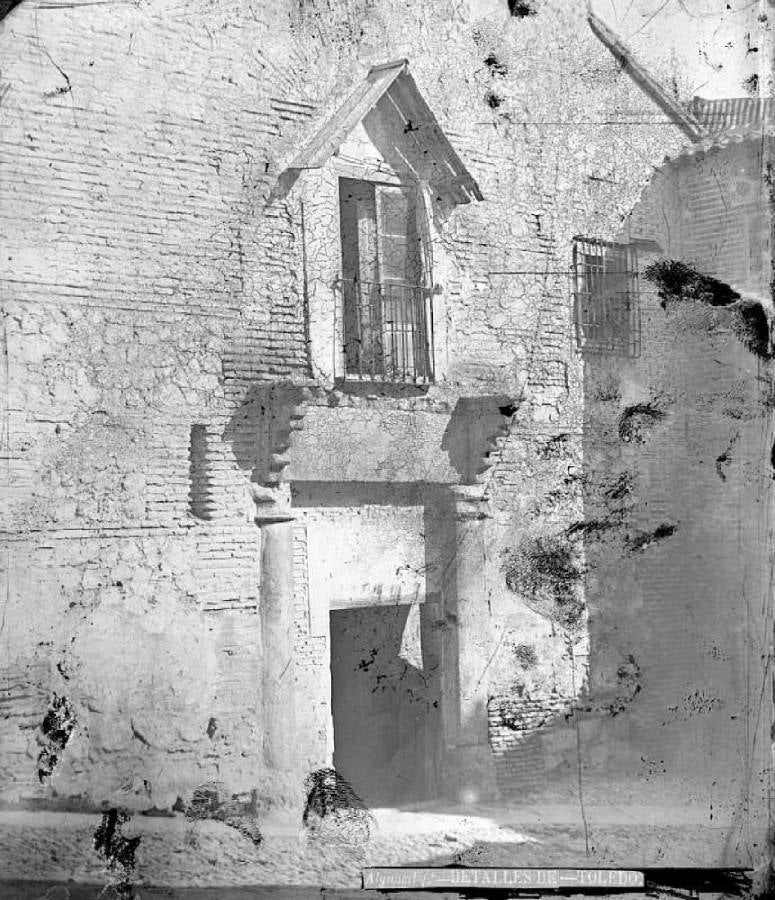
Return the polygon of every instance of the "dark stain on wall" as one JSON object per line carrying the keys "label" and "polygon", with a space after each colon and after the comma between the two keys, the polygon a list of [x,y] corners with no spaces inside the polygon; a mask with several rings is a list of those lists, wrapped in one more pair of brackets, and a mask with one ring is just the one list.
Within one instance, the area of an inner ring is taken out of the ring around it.
{"label": "dark stain on wall", "polygon": [[638,773],[648,781],[657,776],[663,774],[667,774],[667,770],[664,759],[654,760],[645,755],[641,755],[640,759],[643,765]]}
{"label": "dark stain on wall", "polygon": [[732,307],[731,330],[747,349],[761,358],[768,359],[772,357],[769,324],[766,312],[759,301],[742,298],[740,294],[724,282],[699,272],[691,266],[679,261],[666,259],[656,261],[644,269],[643,277],[656,285],[663,309],[672,301],[691,301],[703,303],[715,307]]}
{"label": "dark stain on wall", "polygon": [[598,715],[616,716],[628,709],[642,689],[642,672],[640,666],[632,654],[628,654],[623,660],[616,671],[616,677],[613,683],[601,692],[592,693],[577,704],[575,708],[566,713],[564,717],[566,721],[570,721],[576,712]]}
{"label": "dark stain on wall", "polygon": [[718,279],[702,274],[691,266],[676,260],[663,259],[656,261],[645,268],[642,277],[656,285],[663,309],[669,301],[697,301],[713,306],[727,306],[740,299],[740,295],[728,285]]}
{"label": "dark stain on wall", "polygon": [[538,451],[539,457],[543,459],[557,459],[567,454],[568,448],[568,437],[567,433],[559,433],[548,440],[539,446]]}
{"label": "dark stain on wall", "polygon": [[725,470],[732,460],[732,452],[739,437],[739,432],[735,432],[731,438],[727,447],[716,459],[715,463],[715,467],[717,474],[722,481],[726,481],[726,475]]}
{"label": "dark stain on wall", "polygon": [[566,537],[555,537],[525,538],[516,550],[505,556],[505,580],[509,589],[520,595],[530,608],[568,630],[575,630],[582,624],[584,605],[580,589],[580,584],[584,573],[577,556],[576,548]]}
{"label": "dark stain on wall", "polygon": [[741,300],[733,306],[731,326],[733,332],[748,350],[763,359],[768,359],[772,356],[771,347],[769,322],[765,311],[760,302],[749,300]]}
{"label": "dark stain on wall", "polygon": [[508,0],[508,8],[511,16],[514,17],[524,18],[524,17],[536,15],[536,11],[532,3],[527,0]]}
{"label": "dark stain on wall", "polygon": [[514,649],[515,656],[518,662],[523,669],[527,669],[534,668],[538,663],[538,655],[534,646],[526,643],[519,643]]}
{"label": "dark stain on wall", "polygon": [[485,95],[485,101],[491,109],[496,109],[500,107],[503,102],[503,98],[491,90],[488,90]]}
{"label": "dark stain on wall", "polygon": [[608,710],[613,717],[625,711],[642,688],[640,667],[631,653],[617,671],[617,694],[614,700],[608,705]]}
{"label": "dark stain on wall", "polygon": [[65,681],[70,681],[70,676],[68,672],[68,665],[66,659],[61,659],[56,665],[57,670]]}
{"label": "dark stain on wall", "polygon": [[147,738],[134,726],[134,722],[130,717],[130,727],[133,739],[139,741],[142,745],[146,747],[150,747],[151,745]]}
{"label": "dark stain on wall", "polygon": [[648,429],[665,417],[665,412],[653,402],[649,401],[626,407],[619,419],[618,432],[620,440],[625,443],[644,443]]}
{"label": "dark stain on wall", "polygon": [[490,53],[484,60],[485,64],[488,68],[491,75],[496,76],[506,76],[508,73],[508,66],[500,60],[494,53]]}
{"label": "dark stain on wall", "polygon": [[620,525],[622,513],[621,511],[616,511],[605,518],[582,520],[574,523],[569,526],[565,533],[570,538],[577,536],[586,538],[590,538],[601,535],[610,530]]}
{"label": "dark stain on wall", "polygon": [[518,403],[512,402],[505,404],[498,407],[498,410],[502,416],[509,418],[516,414],[519,407]]}
{"label": "dark stain on wall", "polygon": [[721,699],[708,693],[702,689],[696,689],[682,698],[680,704],[672,705],[667,707],[668,715],[662,725],[666,724],[670,721],[687,721],[691,718],[698,715],[709,715],[722,704]]}
{"label": "dark stain on wall", "polygon": [[128,896],[132,893],[131,878],[135,865],[135,855],[141,840],[140,835],[129,838],[122,834],[123,825],[130,821],[130,816],[126,811],[113,808],[103,813],[101,822],[94,833],[94,849],[106,860],[109,871],[116,873],[119,879],[116,885],[116,893],[120,896]]}
{"label": "dark stain on wall", "polygon": [[640,532],[630,538],[626,541],[629,550],[633,552],[641,551],[671,536],[676,530],[677,526],[673,524],[663,523],[652,531]]}
{"label": "dark stain on wall", "polygon": [[38,756],[38,777],[41,782],[47,777],[51,775],[60,755],[65,748],[71,737],[77,723],[73,708],[67,698],[54,694],[51,705],[44,718],[41,727],[43,746]]}
{"label": "dark stain on wall", "polygon": [[603,495],[609,500],[614,501],[623,500],[632,493],[633,487],[633,477],[631,473],[627,472],[623,472],[611,483],[603,491]]}

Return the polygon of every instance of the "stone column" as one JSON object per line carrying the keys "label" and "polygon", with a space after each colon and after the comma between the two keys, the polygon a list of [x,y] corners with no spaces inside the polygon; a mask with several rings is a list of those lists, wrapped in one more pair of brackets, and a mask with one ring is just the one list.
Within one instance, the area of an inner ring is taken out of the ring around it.
{"label": "stone column", "polygon": [[490,546],[491,519],[488,502],[481,497],[482,487],[477,485],[453,488],[455,512],[455,542],[449,592],[454,597],[455,651],[456,690],[447,729],[447,782],[454,786],[459,799],[465,802],[477,802],[495,798],[497,793],[493,755],[489,745],[487,716],[488,680],[487,671],[493,649],[488,584],[488,550]]}
{"label": "stone column", "polygon": [[257,512],[255,520],[260,527],[261,551],[261,567],[259,604],[261,620],[262,713],[263,758],[271,776],[275,777],[278,794],[284,795],[298,793],[299,764],[295,752],[296,741],[294,635],[294,538],[293,517],[287,492],[283,487],[263,489],[253,485],[253,495]]}

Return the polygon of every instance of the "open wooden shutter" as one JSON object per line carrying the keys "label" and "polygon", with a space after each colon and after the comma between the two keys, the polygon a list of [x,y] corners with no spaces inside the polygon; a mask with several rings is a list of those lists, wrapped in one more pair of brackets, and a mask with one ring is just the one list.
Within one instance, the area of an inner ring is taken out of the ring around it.
{"label": "open wooden shutter", "polygon": [[342,279],[346,374],[382,375],[384,366],[381,331],[382,327],[375,187],[369,182],[340,178],[340,229],[342,256]]}
{"label": "open wooden shutter", "polygon": [[385,354],[386,374],[391,377],[411,380],[428,375],[427,354],[427,326],[421,243],[418,232],[416,191],[413,187],[378,185],[376,194],[377,208],[378,250],[383,311],[383,342]]}
{"label": "open wooden shutter", "polygon": [[422,313],[417,338],[420,348],[417,358],[418,362],[417,375],[427,380],[433,377],[433,317],[432,300],[435,284],[433,242],[431,224],[433,220],[432,194],[429,185],[421,181],[417,187],[415,213],[421,272],[420,282],[423,286],[422,305]]}
{"label": "open wooden shutter", "polygon": [[340,215],[345,357],[345,373],[351,375],[413,381],[429,379],[432,375],[429,330],[429,303],[431,278],[431,235],[426,200],[415,187],[388,185],[342,178],[340,182]]}
{"label": "open wooden shutter", "polygon": [[416,228],[420,253],[421,283],[430,293],[434,286],[433,247],[431,224],[433,217],[432,197],[428,183],[420,182],[417,187],[416,196]]}

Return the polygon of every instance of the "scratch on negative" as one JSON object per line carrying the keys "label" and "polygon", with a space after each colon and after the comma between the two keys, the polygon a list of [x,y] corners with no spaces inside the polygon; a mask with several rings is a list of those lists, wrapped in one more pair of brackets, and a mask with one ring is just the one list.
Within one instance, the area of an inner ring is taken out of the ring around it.
{"label": "scratch on negative", "polygon": [[64,88],[60,87],[53,91],[48,92],[43,96],[50,97],[71,92],[72,88],[70,80],[66,73],[55,61],[50,54],[45,45],[41,42],[40,46],[48,59],[64,79],[66,83],[66,87]]}

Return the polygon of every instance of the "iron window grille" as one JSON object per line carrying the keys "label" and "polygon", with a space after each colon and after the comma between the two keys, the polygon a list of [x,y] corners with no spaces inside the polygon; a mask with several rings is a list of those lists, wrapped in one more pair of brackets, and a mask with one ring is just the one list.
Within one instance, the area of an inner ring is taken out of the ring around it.
{"label": "iron window grille", "polygon": [[573,250],[574,302],[574,324],[577,349],[581,351],[633,357],[639,356],[641,347],[641,330],[637,251],[634,246],[576,237]]}
{"label": "iron window grille", "polygon": [[345,376],[368,380],[427,382],[433,380],[432,359],[432,333],[429,291],[422,286],[393,282],[361,282],[356,279],[342,279],[341,285],[344,302]]}
{"label": "iron window grille", "polygon": [[342,298],[344,353],[344,375],[345,379],[422,383],[433,381],[433,331],[431,298],[432,292],[426,284],[427,268],[422,242],[424,228],[421,219],[424,212],[418,203],[416,191],[410,187],[340,178],[340,224],[342,260],[341,294]]}

